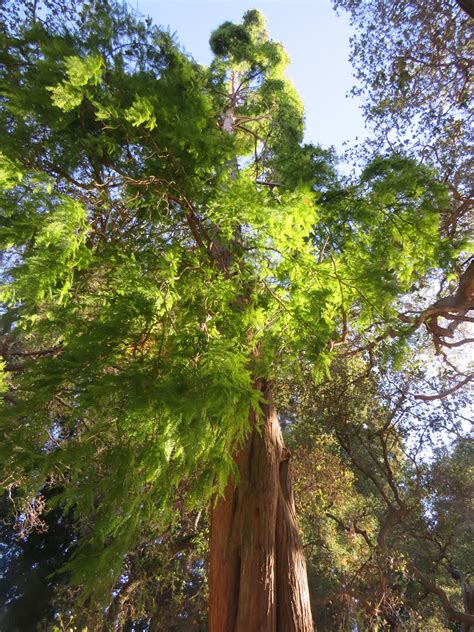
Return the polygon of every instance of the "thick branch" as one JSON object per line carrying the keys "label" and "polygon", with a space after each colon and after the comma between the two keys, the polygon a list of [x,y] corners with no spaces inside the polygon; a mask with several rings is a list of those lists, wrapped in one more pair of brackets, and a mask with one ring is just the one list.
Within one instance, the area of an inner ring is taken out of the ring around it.
{"label": "thick branch", "polygon": [[426,401],[431,401],[444,398],[457,391],[466,384],[474,379],[474,374],[469,374],[462,380],[450,388],[433,395],[429,395],[419,394],[414,396],[415,399]]}
{"label": "thick branch", "polygon": [[338,524],[338,526],[350,534],[353,533],[361,535],[371,550],[374,546],[371,541],[369,536],[366,530],[359,528],[355,522],[350,526],[346,525],[343,521],[336,516],[329,512],[326,512],[326,516],[330,518]]}
{"label": "thick branch", "polygon": [[412,562],[408,562],[407,567],[413,575],[422,585],[426,590],[438,597],[449,621],[454,621],[470,625],[474,625],[474,615],[472,615],[455,610],[451,604],[445,591],[431,580],[415,566]]}
{"label": "thick branch", "polygon": [[456,0],[457,4],[462,8],[464,12],[472,18],[474,18],[474,0]]}

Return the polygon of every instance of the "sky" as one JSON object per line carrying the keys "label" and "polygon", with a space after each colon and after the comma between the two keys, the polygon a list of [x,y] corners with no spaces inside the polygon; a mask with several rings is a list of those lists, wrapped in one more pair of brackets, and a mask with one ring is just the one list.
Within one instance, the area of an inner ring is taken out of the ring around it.
{"label": "sky", "polygon": [[355,82],[349,60],[349,38],[352,32],[346,15],[336,16],[330,0],[306,0],[302,1],[276,0],[271,1],[211,0],[176,0],[172,1],[150,0],[129,0],[130,6],[146,16],[150,15],[155,23],[175,33],[181,46],[201,64],[208,64],[212,57],[208,43],[211,32],[225,21],[240,22],[243,15],[249,9],[258,9],[266,16],[268,30],[271,38],[283,44],[292,61],[286,74],[294,84],[305,107],[306,119],[306,141],[320,144],[324,147],[334,146],[338,152],[342,154],[346,140],[352,145],[357,137],[365,137],[363,118],[359,108],[360,102],[346,95]]}

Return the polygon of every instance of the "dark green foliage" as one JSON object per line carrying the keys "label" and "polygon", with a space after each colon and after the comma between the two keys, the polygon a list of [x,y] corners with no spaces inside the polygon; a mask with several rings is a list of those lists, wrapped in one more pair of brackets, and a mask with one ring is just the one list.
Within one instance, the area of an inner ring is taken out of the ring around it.
{"label": "dark green foliage", "polygon": [[405,375],[381,370],[375,353],[366,363],[361,357],[339,357],[331,364],[331,378],[314,387],[308,365],[291,384],[280,384],[280,407],[287,422],[286,441],[292,452],[298,513],[307,555],[309,582],[318,630],[345,632],[357,626],[364,630],[459,630],[459,622],[444,611],[438,595],[426,589],[412,573],[412,564],[428,577],[430,582],[447,595],[454,610],[464,612],[463,591],[469,586],[473,558],[469,546],[472,539],[472,446],[460,423],[459,412],[463,398],[451,405],[447,403],[421,405],[415,401],[409,387],[416,383],[415,392],[419,389],[423,370],[409,370],[405,355]]}
{"label": "dark green foliage", "polygon": [[31,629],[36,629],[36,624],[45,621],[53,622],[55,590],[64,578],[57,574],[72,553],[74,542],[74,532],[69,519],[57,511],[42,517],[40,529],[27,524],[26,518],[19,523],[19,527],[25,534],[23,539],[18,540],[18,530],[13,528],[9,516],[11,501],[6,494],[0,504],[0,531],[1,549],[0,582],[0,626],[3,632],[20,632]]}
{"label": "dark green foliage", "polygon": [[239,48],[243,48],[251,43],[251,39],[250,35],[244,26],[234,24],[230,22],[225,22],[215,31],[213,33],[210,40],[211,49],[215,55],[223,56],[227,56],[232,52]]}

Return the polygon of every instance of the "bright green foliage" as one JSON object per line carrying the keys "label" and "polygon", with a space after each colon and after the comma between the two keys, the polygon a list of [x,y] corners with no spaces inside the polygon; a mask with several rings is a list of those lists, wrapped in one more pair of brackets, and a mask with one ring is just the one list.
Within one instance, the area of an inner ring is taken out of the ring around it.
{"label": "bright green foliage", "polygon": [[125,118],[134,126],[138,126],[144,124],[148,129],[153,130],[156,126],[156,121],[152,104],[147,99],[137,96],[137,97],[133,104],[129,109],[125,111]]}
{"label": "bright green foliage", "polygon": [[23,174],[19,166],[2,154],[0,154],[0,184],[3,190],[11,189],[16,185],[21,182]]}
{"label": "bright green foliage", "polygon": [[91,55],[83,59],[77,56],[66,57],[64,61],[67,76],[66,80],[57,86],[48,88],[52,94],[52,103],[59,108],[66,112],[75,108],[80,105],[84,97],[87,96],[86,86],[90,85],[95,86],[100,85],[104,64],[103,59],[97,55]]}
{"label": "bright green foliage", "polygon": [[[375,159],[362,173],[360,186],[341,192],[336,191],[327,195],[328,203],[321,218],[319,239],[322,243],[327,238],[346,266],[348,282],[342,275],[340,291],[349,295],[349,303],[359,298],[362,310],[367,310],[363,320],[364,324],[370,323],[377,315],[385,319],[394,315],[394,297],[410,291],[414,282],[422,279],[436,258],[449,262],[448,245],[440,243],[438,232],[440,211],[448,204],[448,197],[442,186],[434,183],[432,175],[429,171],[416,166],[413,161],[397,156],[392,158]],[[338,215],[334,221],[334,211]]]}
{"label": "bright green foliage", "polygon": [[86,4],[68,21],[24,22],[16,34],[3,33],[0,119],[3,190],[1,197],[5,357],[8,364],[22,360],[3,408],[1,458],[6,483],[20,484],[26,495],[37,493],[45,483],[61,489],[54,502],[73,509],[84,533],[72,574],[90,590],[108,589],[119,573],[125,556],[143,532],[156,537],[183,507],[201,507],[223,489],[234,468],[232,453],[248,430],[249,410],[258,409],[260,394],[254,387],[255,380],[293,371],[295,359],[303,353],[319,375],[328,369],[332,345],[350,320],[353,331],[361,331],[376,319],[383,330],[394,318],[399,299],[431,269],[448,261],[444,246],[437,237],[439,213],[446,196],[428,171],[403,158],[382,159],[367,168],[360,183],[343,188],[334,174],[327,152],[302,145],[303,118],[299,100],[283,74],[287,59],[281,46],[268,39],[261,14],[248,11],[241,26],[225,24],[211,38],[216,60],[206,70],[184,55],[165,32],[133,19],[120,4]]}

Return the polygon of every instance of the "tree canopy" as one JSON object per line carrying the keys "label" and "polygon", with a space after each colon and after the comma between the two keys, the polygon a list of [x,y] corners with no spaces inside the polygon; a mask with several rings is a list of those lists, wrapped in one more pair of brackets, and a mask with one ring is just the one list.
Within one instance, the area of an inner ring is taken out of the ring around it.
{"label": "tree canopy", "polygon": [[265,401],[259,383],[286,384],[303,380],[307,370],[317,384],[327,377],[338,348],[347,342],[367,351],[385,339],[385,362],[399,355],[417,326],[398,317],[421,294],[429,275],[452,270],[458,244],[440,233],[440,222],[451,199],[433,169],[399,153],[372,159],[356,182],[345,182],[337,173],[332,152],[303,143],[303,111],[297,95],[283,73],[288,61],[282,46],[269,38],[261,13],[248,10],[240,24],[224,23],[210,36],[214,59],[209,68],[198,65],[165,31],[135,17],[120,3],[101,1],[64,8],[59,2],[24,4],[22,19],[13,19],[14,3],[3,6],[0,63],[0,181],[2,308],[2,478],[27,530],[40,523],[42,511],[60,510],[73,520],[77,543],[66,567],[69,579],[91,603],[113,604],[112,587],[132,570],[134,552],[167,543],[171,532],[223,495],[230,477],[236,477],[235,454],[251,431],[252,414],[258,419]]}
{"label": "tree canopy", "polygon": [[408,151],[418,156],[426,163],[436,166],[442,178],[448,183],[452,192],[454,211],[447,216],[445,229],[454,234],[457,228],[462,230],[468,226],[473,194],[470,174],[472,163],[472,142],[470,135],[472,120],[472,50],[473,22],[472,2],[450,0],[446,2],[418,3],[407,0],[392,3],[381,0],[335,0],[334,7],[348,11],[355,31],[352,41],[352,61],[358,83],[354,91],[364,98],[364,113],[373,130],[377,146]]}

